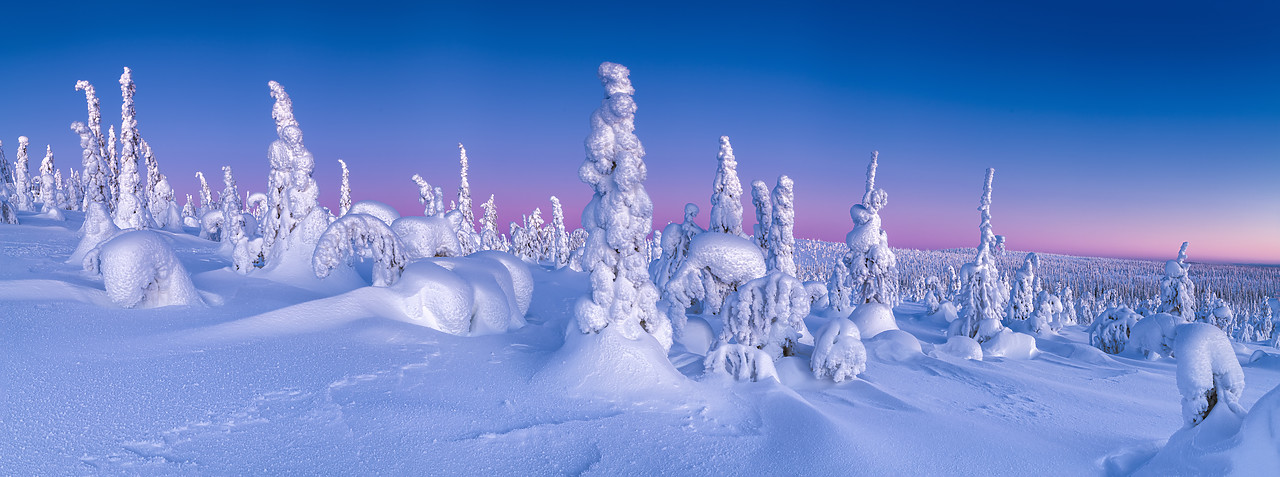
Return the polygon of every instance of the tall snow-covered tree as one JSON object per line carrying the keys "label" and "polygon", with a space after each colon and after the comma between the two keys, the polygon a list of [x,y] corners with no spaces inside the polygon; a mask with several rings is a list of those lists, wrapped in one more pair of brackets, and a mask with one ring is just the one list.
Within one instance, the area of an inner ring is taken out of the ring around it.
{"label": "tall snow-covered tree", "polygon": [[339,211],[339,216],[346,215],[350,209],[352,205],[349,180],[349,171],[346,163],[341,159],[337,159],[340,164],[342,173],[341,180]]}
{"label": "tall snow-covered tree", "polygon": [[161,174],[153,151],[145,139],[140,139],[141,149],[147,168],[147,180],[146,184],[147,202],[149,207],[152,211],[154,219],[156,212],[156,206],[151,203],[161,201],[156,195],[155,190],[161,178]]}
{"label": "tall snow-covered tree", "polygon": [[963,265],[961,272],[964,282],[957,297],[960,307],[960,317],[952,325],[951,334],[974,338],[980,342],[986,341],[1004,329],[1002,322],[1003,306],[1007,297],[1000,283],[1000,277],[992,254],[996,236],[992,231],[990,209],[994,168],[987,168],[983,193],[980,199],[980,241],[974,262]]}
{"label": "tall snow-covered tree", "polygon": [[105,161],[100,154],[102,150],[97,138],[89,128],[83,123],[73,121],[70,128],[80,136],[80,144],[82,148],[82,162],[83,172],[81,180],[84,185],[84,193],[82,209],[88,211],[90,203],[97,202],[107,206],[110,199],[110,188],[107,176],[109,172],[106,167]]}
{"label": "tall snow-covered tree", "polygon": [[594,195],[582,213],[583,226],[589,233],[583,256],[583,266],[590,274],[592,286],[590,296],[581,298],[574,309],[580,330],[584,333],[597,333],[610,326],[628,339],[636,339],[647,331],[667,350],[672,344],[672,324],[655,308],[659,295],[647,272],[648,259],[642,252],[646,238],[652,228],[652,204],[643,186],[647,173],[643,160],[644,149],[634,132],[634,116],[636,109],[628,68],[605,61],[597,71],[606,93],[601,105],[591,116],[591,132],[586,141],[587,157],[578,171],[580,179],[592,187]]}
{"label": "tall snow-covered tree", "polygon": [[30,187],[29,167],[27,150],[29,143],[28,137],[23,136],[18,137],[18,148],[16,154],[16,158],[14,176],[14,184],[16,189],[14,193],[14,206],[20,211],[33,211],[34,207],[34,201]]}
{"label": "tall snow-covered tree", "polygon": [[314,158],[303,143],[303,134],[293,114],[291,98],[279,83],[272,81],[268,83],[273,101],[272,116],[276,123],[278,138],[268,149],[271,168],[266,216],[262,225],[263,234],[262,253],[266,259],[265,269],[290,269],[309,266],[314,248],[330,222],[329,215],[318,203],[319,189],[313,177]]}
{"label": "tall snow-covered tree", "polygon": [[1162,313],[1167,313],[1181,318],[1183,322],[1190,322],[1194,320],[1196,311],[1195,294],[1195,284],[1190,280],[1189,271],[1190,265],[1186,263],[1186,252],[1190,242],[1184,242],[1179,251],[1177,259],[1166,261],[1164,272],[1165,273],[1160,282],[1160,303],[1158,311]]}
{"label": "tall snow-covered tree", "polygon": [[153,222],[147,207],[144,188],[138,169],[140,140],[138,136],[133,97],[136,88],[132,80],[130,68],[126,67],[119,81],[121,87],[122,99],[121,114],[122,122],[120,134],[121,142],[120,164],[118,182],[119,190],[114,222],[120,229],[134,229],[149,228]]}
{"label": "tall snow-covered tree", "polygon": [[119,155],[117,147],[117,134],[116,136],[114,125],[109,126],[108,141],[105,158],[108,170],[107,177],[110,190],[109,203],[109,211],[114,213],[118,206],[120,190],[119,183],[120,166],[119,161]]}
{"label": "tall snow-covered tree", "polygon": [[881,228],[880,209],[887,205],[888,195],[884,189],[874,187],[878,164],[878,151],[873,151],[868,167],[865,192],[861,204],[856,204],[850,208],[850,215],[855,227],[845,236],[849,251],[842,263],[836,263],[837,267],[845,265],[848,269],[851,290],[850,297],[855,304],[872,303],[881,303],[893,308],[901,301],[898,285],[898,273],[895,255],[888,243],[887,233]]}
{"label": "tall snow-covered tree", "polygon": [[47,146],[46,155],[42,161],[40,169],[41,174],[40,179],[40,192],[42,203],[41,213],[57,220],[62,220],[63,216],[60,205],[57,199],[57,190],[55,178],[55,174],[54,157],[50,146]]}
{"label": "tall snow-covered tree", "polygon": [[460,142],[458,145],[460,152],[460,183],[458,192],[457,205],[462,214],[462,218],[463,228],[473,234],[475,233],[475,221],[468,177],[469,166],[469,162],[465,147]]}
{"label": "tall snow-covered tree", "polygon": [[0,197],[7,198],[12,193],[12,189],[10,187],[14,180],[13,175],[13,167],[6,159],[3,150],[3,141],[0,141]]}
{"label": "tall snow-covered tree", "polygon": [[552,234],[551,247],[553,251],[552,256],[554,262],[557,269],[563,267],[568,264],[570,251],[568,247],[568,235],[565,228],[563,210],[559,200],[555,195],[550,198],[553,207],[552,214]]}
{"label": "tall snow-covered tree", "polygon": [[195,175],[200,184],[200,205],[197,209],[197,218],[201,218],[210,211],[217,209],[213,201],[212,192],[202,171],[197,171]]}
{"label": "tall snow-covered tree", "polygon": [[162,228],[174,228],[177,224],[171,223],[179,215],[170,210],[177,207],[176,202],[172,200],[173,196],[172,188],[168,185],[164,175],[159,172],[158,164],[152,149],[146,141],[142,139],[141,143],[145,159],[148,166],[147,207],[156,226]]}
{"label": "tall snow-covered tree", "polygon": [[84,90],[85,94],[87,106],[88,120],[87,126],[94,140],[93,144],[97,147],[96,154],[105,161],[106,154],[104,149],[106,145],[101,129],[101,115],[100,100],[96,96],[95,90],[92,84],[87,81],[81,80],[76,82],[75,89],[78,91]]}
{"label": "tall snow-covered tree", "polygon": [[222,242],[234,245],[245,238],[245,223],[242,204],[239,194],[237,185],[230,166],[223,166],[224,178],[224,188],[220,195],[223,220],[223,230],[220,238]]}
{"label": "tall snow-covered tree", "polygon": [[728,136],[720,136],[720,148],[717,155],[718,165],[711,198],[710,224],[708,230],[712,232],[728,233],[740,236],[744,236],[742,228],[742,206],[741,201],[742,187],[736,171],[737,163]]}
{"label": "tall snow-covered tree", "polygon": [[770,271],[777,270],[794,277],[796,273],[796,267],[794,257],[794,183],[788,176],[784,175],[779,177],[776,185],[771,194],[772,208],[772,223],[769,230],[769,245],[767,257],[767,264]]}
{"label": "tall snow-covered tree", "polygon": [[752,197],[756,215],[756,223],[753,227],[753,237],[756,244],[763,250],[768,250],[769,246],[769,230],[772,223],[773,206],[768,187],[763,181],[759,180],[752,181]]}

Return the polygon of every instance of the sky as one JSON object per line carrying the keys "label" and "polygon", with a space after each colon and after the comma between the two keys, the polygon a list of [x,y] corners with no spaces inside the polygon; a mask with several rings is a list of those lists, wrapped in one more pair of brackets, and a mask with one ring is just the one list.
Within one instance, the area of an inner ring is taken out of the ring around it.
{"label": "sky", "polygon": [[8,5],[0,36],[0,134],[6,159],[13,161],[18,135],[31,138],[33,170],[49,144],[60,167],[80,167],[78,138],[67,125],[87,118],[83,94],[73,90],[77,79],[93,82],[102,101],[104,125],[119,124],[118,78],[124,66],[133,68],[139,128],[178,193],[198,196],[195,171],[204,171],[220,191],[220,166],[232,165],[242,192],[266,189],[268,145],[276,138],[267,81],[280,81],[289,93],[316,167],[323,205],[337,208],[340,158],[350,164],[353,199],[386,201],[405,215],[420,214],[414,172],[454,195],[458,180],[457,143],[466,144],[476,207],[494,193],[502,228],[538,207],[548,221],[552,194],[563,202],[567,223],[575,226],[592,190],[578,179],[591,113],[604,95],[595,71],[603,60],[627,65],[636,91],[636,133],[644,146],[656,228],[681,219],[684,203],[698,203],[705,228],[720,135],[731,137],[744,185],[744,225],[754,224],[749,182],[794,179],[797,237],[841,241],[852,226],[847,209],[861,200],[870,151],[880,151],[877,185],[890,193],[881,217],[894,247],[926,249],[976,247],[983,171],[994,166],[993,227],[1010,249],[1127,258],[1172,258],[1186,240],[1191,261],[1280,264],[1280,29],[1276,2],[895,2],[799,2],[748,3],[612,2],[542,4],[487,2],[322,5],[188,2],[109,4]]}

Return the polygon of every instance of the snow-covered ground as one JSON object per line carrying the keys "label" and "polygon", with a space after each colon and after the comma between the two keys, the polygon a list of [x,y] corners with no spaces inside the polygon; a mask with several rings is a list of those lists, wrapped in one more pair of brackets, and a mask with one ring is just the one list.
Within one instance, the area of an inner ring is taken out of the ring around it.
{"label": "snow-covered ground", "polygon": [[[77,246],[82,213],[66,212],[67,221],[53,221],[23,212],[20,225],[0,225],[0,475],[130,474],[513,475],[579,474],[768,475],[1093,475],[1132,470],[1184,426],[1175,359],[1102,354],[1078,325],[1035,341],[1040,353],[1031,359],[963,359],[946,346],[946,324],[923,318],[923,305],[911,301],[894,308],[898,327],[920,340],[919,353],[906,346],[895,331],[863,339],[868,355],[865,373],[841,383],[815,379],[809,367],[810,346],[776,362],[779,381],[742,382],[703,376],[703,358],[676,344],[668,357],[683,376],[661,389],[634,382],[645,370],[598,376],[591,387],[565,374],[564,369],[591,369],[599,363],[565,363],[566,328],[577,334],[572,305],[590,290],[586,273],[529,266],[535,286],[526,326],[500,334],[458,337],[415,324],[387,300],[386,288],[366,287],[322,293],[236,273],[220,243],[164,231],[204,304],[127,310],[112,303],[100,278],[67,261]],[[1246,383],[1239,403],[1246,410],[1280,383],[1280,353],[1271,347],[1236,344]],[[814,335],[830,318],[819,311],[804,321]],[[1213,468],[1165,468],[1197,473],[1214,473]],[[1250,359],[1259,348],[1273,355]]]}

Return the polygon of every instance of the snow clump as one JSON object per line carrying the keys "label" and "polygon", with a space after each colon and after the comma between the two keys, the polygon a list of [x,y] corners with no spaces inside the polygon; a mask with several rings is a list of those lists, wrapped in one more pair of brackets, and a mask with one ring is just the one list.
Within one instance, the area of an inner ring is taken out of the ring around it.
{"label": "snow clump", "polygon": [[191,305],[203,303],[187,272],[178,259],[168,241],[158,233],[146,230],[135,230],[118,235],[86,254],[83,268],[92,273],[101,274],[108,297],[115,303],[126,308],[149,308],[176,305]]}

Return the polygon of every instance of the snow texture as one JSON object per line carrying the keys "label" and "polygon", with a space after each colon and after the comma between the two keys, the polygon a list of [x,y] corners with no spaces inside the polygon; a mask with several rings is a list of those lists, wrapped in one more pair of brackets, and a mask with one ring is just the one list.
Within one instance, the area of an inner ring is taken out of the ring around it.
{"label": "snow texture", "polygon": [[1186,428],[1197,426],[1218,404],[1223,404],[1238,415],[1245,414],[1239,403],[1245,385],[1243,373],[1230,340],[1220,329],[1206,323],[1190,323],[1177,326],[1174,349],[1177,359],[1177,384],[1182,397],[1182,413]]}
{"label": "snow texture", "polygon": [[998,332],[992,334],[991,338],[981,343],[985,357],[1003,357],[1013,359],[1031,359],[1036,357],[1039,353],[1036,343],[1035,337],[1027,334],[1015,332],[1007,328],[1003,328]]}
{"label": "snow texture", "polygon": [[385,203],[373,200],[362,200],[351,205],[347,213],[356,213],[374,216],[389,226],[394,222],[401,217],[400,213],[393,207]]}
{"label": "snow texture", "polygon": [[966,336],[950,336],[945,343],[935,346],[929,354],[937,359],[945,356],[970,360],[983,360],[983,350],[981,345],[975,340]]}
{"label": "snow texture", "polygon": [[854,378],[866,370],[867,352],[861,340],[859,328],[848,319],[837,318],[830,321],[819,330],[816,337],[810,366],[815,378],[820,379],[830,378],[837,383]]}
{"label": "snow texture", "polygon": [[144,230],[137,230],[119,234],[88,253],[84,261],[85,269],[92,273],[101,274],[107,294],[111,301],[125,308],[149,308],[178,305],[195,305],[203,303],[186,270],[175,254],[171,245],[160,233]]}
{"label": "snow texture", "polygon": [[458,244],[452,223],[441,217],[424,217],[411,216],[398,218],[391,224],[391,228],[400,239],[405,247],[405,252],[409,260],[413,260],[429,257],[446,257],[461,256],[461,248]]}

